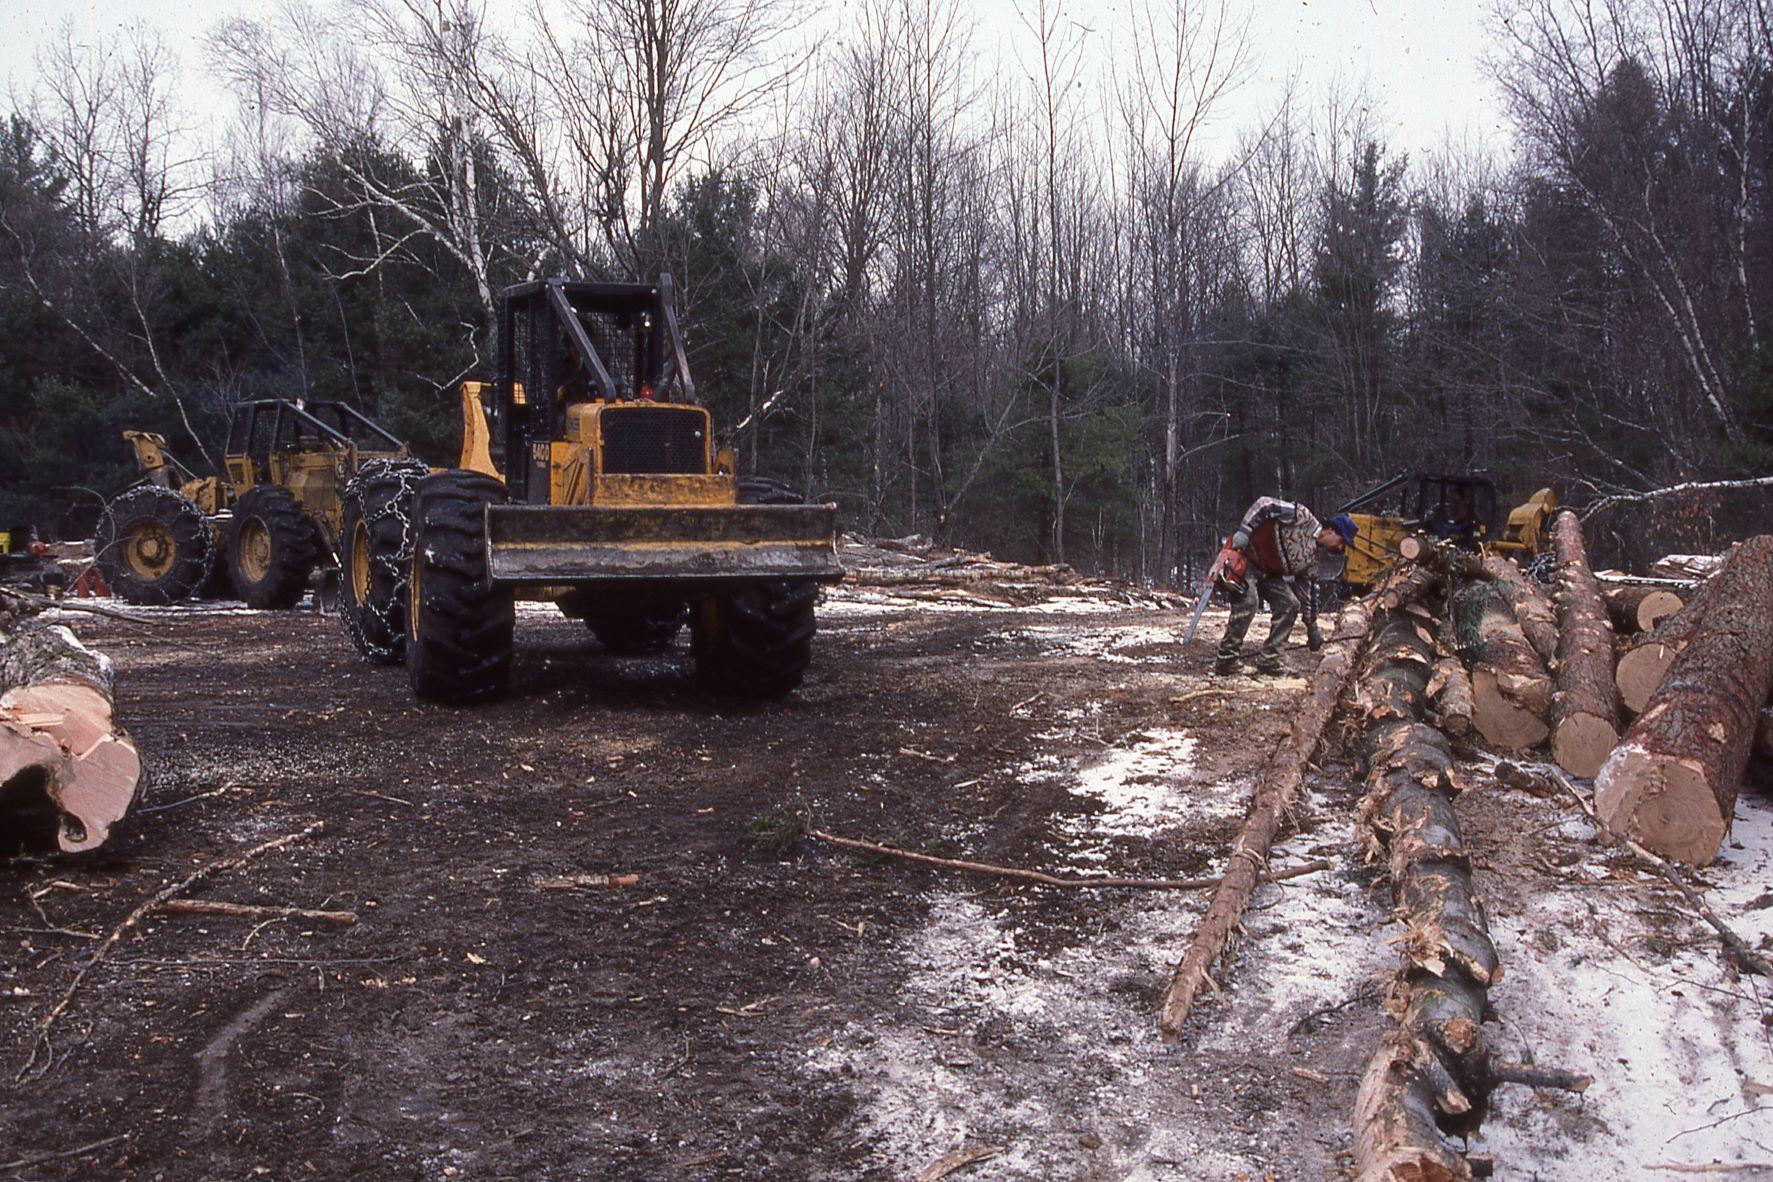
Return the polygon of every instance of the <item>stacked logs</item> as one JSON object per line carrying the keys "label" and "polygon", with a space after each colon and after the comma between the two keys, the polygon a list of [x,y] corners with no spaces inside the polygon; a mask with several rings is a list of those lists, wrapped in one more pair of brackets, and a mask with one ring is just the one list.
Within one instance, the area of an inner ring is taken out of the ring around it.
{"label": "stacked logs", "polygon": [[1659,853],[1700,866],[1711,861],[1731,827],[1736,797],[1773,689],[1773,536],[1760,536],[1738,546],[1693,602],[1658,629],[1657,649],[1666,650],[1667,666],[1639,714],[1596,778],[1596,808],[1606,825]]}
{"label": "stacked logs", "polygon": [[[1515,754],[1547,745],[1555,762],[1573,777],[1595,780],[1599,813],[1608,825],[1662,855],[1701,865],[1713,859],[1731,823],[1736,796],[1750,758],[1763,747],[1773,755],[1767,712],[1773,689],[1773,537],[1752,538],[1712,564],[1684,559],[1679,571],[1700,576],[1696,585],[1663,578],[1632,586],[1610,571],[1603,580],[1591,569],[1578,517],[1565,511],[1549,528],[1557,563],[1554,591],[1549,598],[1511,562],[1495,556],[1483,559],[1426,542],[1415,542],[1419,560],[1454,578],[1449,636],[1442,639],[1470,667],[1469,724],[1475,740],[1494,751]],[[1445,660],[1429,683],[1442,726],[1455,742],[1466,742],[1458,680]]]}

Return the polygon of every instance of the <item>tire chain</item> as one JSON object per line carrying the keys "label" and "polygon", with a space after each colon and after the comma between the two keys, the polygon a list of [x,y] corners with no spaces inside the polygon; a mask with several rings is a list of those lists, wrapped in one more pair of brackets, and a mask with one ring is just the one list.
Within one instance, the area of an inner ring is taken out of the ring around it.
{"label": "tire chain", "polygon": [[[130,501],[144,498],[157,499],[172,497],[183,501],[205,526],[199,533],[202,549],[200,560],[206,579],[215,568],[221,556],[215,525],[195,504],[174,490],[165,489],[142,480],[105,504],[89,548],[92,552],[92,563],[104,573],[106,565],[115,562],[112,550],[122,544],[122,537],[117,535],[116,509]],[[101,540],[107,532],[107,523],[111,526],[112,541],[101,545]]]}
{"label": "tire chain", "polygon": [[[406,577],[405,567],[410,562],[416,540],[416,528],[411,511],[418,483],[430,473],[426,466],[414,460],[375,460],[365,464],[346,486],[345,495],[348,500],[360,489],[367,494],[370,482],[389,477],[398,484],[397,491],[374,503],[364,500],[365,512],[362,520],[368,535],[372,536],[378,524],[391,518],[399,523],[401,541],[398,550],[392,554],[371,548],[370,562],[389,575],[398,592],[384,605],[369,601],[360,606],[380,624],[383,635],[404,638],[404,620],[398,628],[393,626],[393,608],[404,598]],[[386,644],[374,643],[364,634],[353,613],[347,612],[345,618],[356,642],[362,650],[380,660],[393,663],[400,659],[402,644],[399,640]]]}

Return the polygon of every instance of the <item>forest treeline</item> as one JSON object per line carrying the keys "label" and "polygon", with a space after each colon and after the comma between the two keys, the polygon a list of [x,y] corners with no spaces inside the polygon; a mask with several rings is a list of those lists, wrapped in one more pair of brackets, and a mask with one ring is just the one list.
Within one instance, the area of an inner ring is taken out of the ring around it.
{"label": "forest treeline", "polygon": [[[1507,162],[1478,150],[1406,158],[1358,96],[1292,94],[1235,138],[1207,134],[1255,63],[1261,31],[1242,6],[1210,0],[1141,3],[1112,38],[1082,25],[1056,0],[1026,0],[1010,66],[987,53],[957,0],[867,0],[827,32],[791,0],[565,0],[503,23],[464,0],[338,0],[222,24],[203,63],[180,65],[146,29],[85,45],[64,32],[45,43],[32,89],[16,96],[0,145],[0,520],[79,537],[104,497],[133,479],[122,428],[156,428],[192,467],[213,459],[230,406],[243,397],[347,398],[438,464],[455,455],[459,380],[487,375],[498,289],[532,276],[676,276],[697,389],[736,436],[743,466],[838,502],[846,528],[937,540],[1164,583],[1188,574],[1250,498],[1277,491],[1329,511],[1359,489],[1401,470],[1490,471],[1508,501],[1552,483],[1567,500],[1773,472],[1773,68],[1769,0],[1518,0],[1497,8],[1497,74],[1513,119]],[[1710,545],[1769,516],[1766,490],[1682,496],[1597,518],[1602,550],[1639,557],[1652,516],[1658,545]],[[225,81],[238,103],[225,127],[191,113],[184,84],[199,66]]]}

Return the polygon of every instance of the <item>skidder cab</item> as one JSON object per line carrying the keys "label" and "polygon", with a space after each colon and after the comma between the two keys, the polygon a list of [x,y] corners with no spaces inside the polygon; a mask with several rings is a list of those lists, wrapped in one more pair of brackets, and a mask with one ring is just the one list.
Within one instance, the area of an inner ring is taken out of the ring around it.
{"label": "skidder cab", "polygon": [[345,566],[364,575],[345,591],[347,615],[359,614],[352,636],[373,633],[385,643],[359,646],[371,659],[390,659],[402,646],[414,689],[422,697],[466,703],[499,694],[509,678],[516,596],[554,601],[567,616],[585,620],[608,651],[639,654],[664,649],[688,620],[698,680],[710,691],[776,697],[797,686],[810,659],[817,584],[842,577],[835,550],[835,506],[794,504],[777,486],[738,479],[731,452],[716,448],[709,413],[697,403],[677,323],[669,275],[655,285],[549,281],[509,287],[501,297],[497,375],[491,383],[463,383],[464,446],[458,469],[432,474],[409,491],[389,486],[363,512],[389,524],[380,543],[365,529],[362,562],[348,554]]}

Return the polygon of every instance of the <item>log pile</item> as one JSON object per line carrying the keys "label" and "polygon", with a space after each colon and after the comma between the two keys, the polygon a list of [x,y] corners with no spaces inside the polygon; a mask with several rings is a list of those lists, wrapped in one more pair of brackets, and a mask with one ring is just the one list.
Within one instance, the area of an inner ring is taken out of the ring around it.
{"label": "log pile", "polygon": [[1653,632],[1662,621],[1682,609],[1684,602],[1682,595],[1668,586],[1640,584],[1623,584],[1606,589],[1603,593],[1609,613],[1617,629],[1626,634]]}
{"label": "log pile", "polygon": [[[1451,578],[1451,636],[1441,640],[1470,670],[1470,727],[1484,747],[1511,755],[1547,746],[1554,761],[1572,776],[1606,782],[1604,819],[1660,855],[1703,863],[1713,856],[1727,830],[1747,760],[1764,746],[1773,755],[1773,738],[1761,738],[1769,695],[1765,650],[1773,646],[1773,568],[1765,557],[1773,539],[1759,537],[1720,556],[1673,556],[1656,564],[1652,577],[1591,571],[1578,517],[1564,512],[1549,527],[1557,564],[1552,598],[1506,558],[1479,558],[1443,544],[1418,543],[1419,560]],[[1454,743],[1466,744],[1460,686],[1443,656],[1430,690],[1440,724]]]}
{"label": "log pile", "polygon": [[1616,671],[1616,681],[1624,708],[1634,714],[1642,713],[1652,693],[1661,683],[1673,661],[1697,630],[1704,615],[1709,583],[1705,584],[1675,612],[1663,619],[1654,631],[1634,638],[1620,656]]}
{"label": "log pile", "polygon": [[1555,687],[1545,662],[1527,638],[1496,581],[1475,581],[1467,584],[1454,595],[1453,612],[1459,650],[1471,665],[1473,723],[1489,747],[1504,751],[1522,751],[1543,743],[1550,735],[1548,716]]}
{"label": "log pile", "polygon": [[1017,607],[1059,599],[1094,599],[1134,606],[1171,609],[1183,606],[1186,597],[1121,581],[1084,576],[1066,564],[1028,565],[998,560],[989,555],[957,549],[941,549],[921,534],[899,539],[872,539],[846,533],[841,539],[840,556],[846,570],[845,584],[879,590],[899,598]]}
{"label": "log pile", "polygon": [[29,618],[0,625],[0,814],[16,839],[29,843],[43,836],[35,830],[53,828],[55,844],[68,853],[98,848],[135,802],[143,765],[135,742],[118,724],[113,713],[113,668],[107,658],[84,647],[67,627]]}

